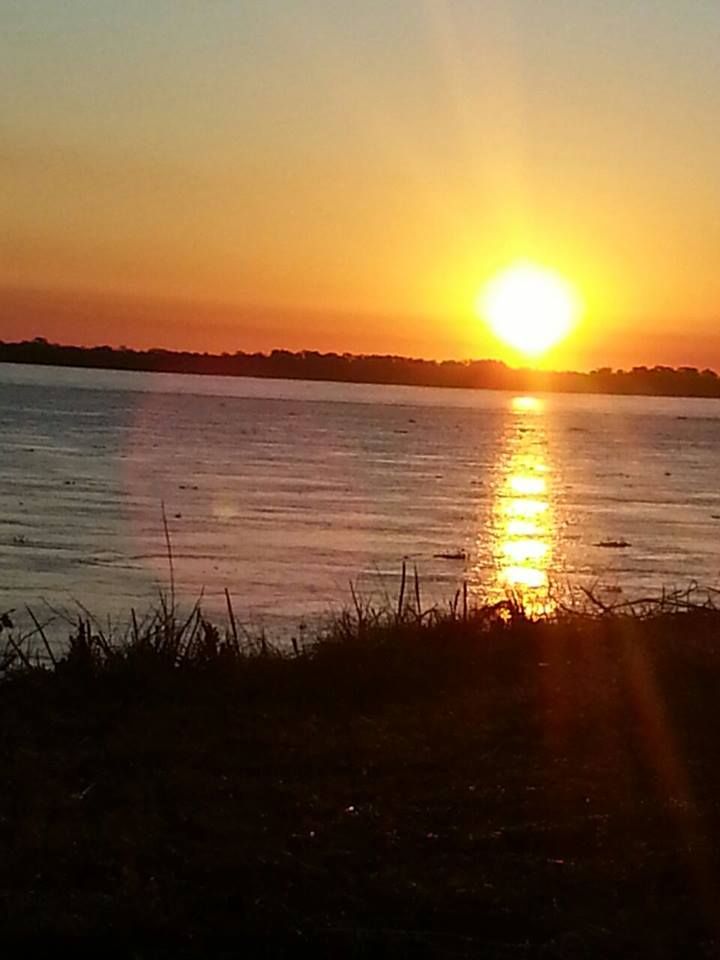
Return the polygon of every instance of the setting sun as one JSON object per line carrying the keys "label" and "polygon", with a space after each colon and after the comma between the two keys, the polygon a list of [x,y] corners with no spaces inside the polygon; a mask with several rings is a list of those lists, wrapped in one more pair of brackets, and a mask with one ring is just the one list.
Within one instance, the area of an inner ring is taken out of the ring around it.
{"label": "setting sun", "polygon": [[561,277],[552,271],[529,263],[519,263],[508,268],[488,283],[478,300],[477,307],[478,313],[488,324],[495,335],[505,344],[526,355],[534,357],[541,355],[568,335],[577,320],[579,309],[577,298],[571,286]]}

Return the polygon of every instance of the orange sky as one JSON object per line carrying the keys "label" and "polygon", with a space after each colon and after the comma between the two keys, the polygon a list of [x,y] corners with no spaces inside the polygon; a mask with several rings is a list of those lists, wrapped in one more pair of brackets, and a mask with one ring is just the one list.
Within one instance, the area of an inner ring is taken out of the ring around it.
{"label": "orange sky", "polygon": [[394,0],[237,3],[52,2],[8,3],[10,28],[0,41],[0,78],[7,102],[0,156],[3,228],[0,237],[0,338],[44,335],[57,340],[216,350],[300,348],[438,357],[494,356],[515,361],[474,316],[473,306],[483,282],[516,257],[538,261],[562,273],[576,286],[587,307],[582,325],[546,362],[555,367],[669,363],[720,366],[720,126],[720,6],[701,0],[580,3],[526,0]]}

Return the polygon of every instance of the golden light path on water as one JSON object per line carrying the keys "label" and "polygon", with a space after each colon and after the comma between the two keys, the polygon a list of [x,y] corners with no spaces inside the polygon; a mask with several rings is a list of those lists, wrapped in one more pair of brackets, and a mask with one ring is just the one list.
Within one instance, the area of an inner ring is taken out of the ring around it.
{"label": "golden light path on water", "polygon": [[549,592],[551,564],[556,533],[551,493],[552,472],[549,460],[544,422],[544,403],[536,397],[515,397],[511,403],[511,422],[500,459],[497,482],[492,508],[493,557],[496,573],[495,594],[504,597],[512,596],[531,616],[552,610]]}

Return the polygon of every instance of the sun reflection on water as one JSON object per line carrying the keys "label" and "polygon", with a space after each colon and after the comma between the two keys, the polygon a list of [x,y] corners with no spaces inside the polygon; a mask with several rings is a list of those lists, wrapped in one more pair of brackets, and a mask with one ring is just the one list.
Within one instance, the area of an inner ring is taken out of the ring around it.
{"label": "sun reflection on water", "polygon": [[533,396],[518,396],[513,398],[512,403],[512,409],[517,412],[542,412],[543,408],[543,401]]}
{"label": "sun reflection on water", "polygon": [[555,534],[551,495],[551,472],[547,450],[542,401],[534,397],[518,397],[513,399],[511,407],[513,417],[502,456],[493,509],[494,547],[497,592],[505,595],[512,594],[530,614],[548,612],[552,605],[549,595],[549,578]]}

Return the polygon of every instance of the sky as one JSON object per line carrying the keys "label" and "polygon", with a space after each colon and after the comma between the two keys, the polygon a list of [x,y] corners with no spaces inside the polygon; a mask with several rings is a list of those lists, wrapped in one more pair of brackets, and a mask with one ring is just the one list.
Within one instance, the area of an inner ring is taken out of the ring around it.
{"label": "sky", "polygon": [[660,363],[720,366],[720,2],[711,0],[288,0],[0,0],[0,340],[41,335],[66,342],[220,350],[314,349],[449,358],[492,357],[514,360],[476,315],[475,304],[485,282],[519,258],[547,266],[573,283],[585,308],[577,331],[547,358],[550,366],[584,368]]}

